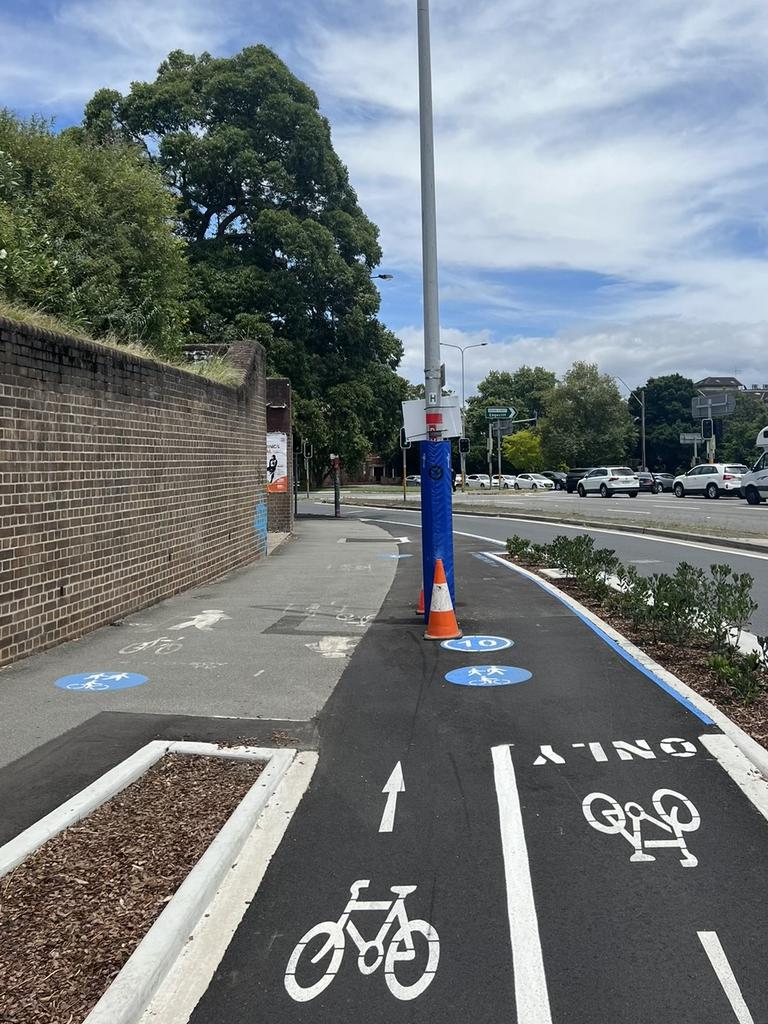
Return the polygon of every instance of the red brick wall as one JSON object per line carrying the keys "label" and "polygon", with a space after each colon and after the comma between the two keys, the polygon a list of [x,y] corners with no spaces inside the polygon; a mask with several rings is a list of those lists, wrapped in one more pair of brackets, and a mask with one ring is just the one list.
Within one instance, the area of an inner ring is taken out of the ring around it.
{"label": "red brick wall", "polygon": [[264,353],[260,346],[244,342],[232,347],[231,357],[246,373],[244,385],[234,389],[115,350],[22,326],[0,318],[0,665],[98,627],[181,590],[208,581],[265,553],[266,543]]}

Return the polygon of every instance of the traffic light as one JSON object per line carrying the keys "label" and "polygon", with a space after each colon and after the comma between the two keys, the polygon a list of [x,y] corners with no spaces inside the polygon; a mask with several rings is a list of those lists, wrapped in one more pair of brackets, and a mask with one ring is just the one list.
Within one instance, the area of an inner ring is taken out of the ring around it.
{"label": "traffic light", "polygon": [[704,440],[708,440],[714,438],[714,426],[713,419],[709,418],[703,418],[701,424],[701,435]]}
{"label": "traffic light", "polygon": [[407,440],[405,427],[401,427],[400,430],[400,445],[399,445],[402,450],[408,450],[411,446],[411,442]]}
{"label": "traffic light", "polygon": [[469,454],[470,450],[470,439],[462,436],[459,440],[459,453],[464,455]]}

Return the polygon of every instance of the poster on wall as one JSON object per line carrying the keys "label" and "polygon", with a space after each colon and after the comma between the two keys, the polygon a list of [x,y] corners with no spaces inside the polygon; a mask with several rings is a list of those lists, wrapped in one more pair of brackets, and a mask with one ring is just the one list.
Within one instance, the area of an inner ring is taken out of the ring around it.
{"label": "poster on wall", "polygon": [[267,433],[266,441],[267,461],[267,493],[283,493],[288,491],[287,450],[287,435],[282,432]]}

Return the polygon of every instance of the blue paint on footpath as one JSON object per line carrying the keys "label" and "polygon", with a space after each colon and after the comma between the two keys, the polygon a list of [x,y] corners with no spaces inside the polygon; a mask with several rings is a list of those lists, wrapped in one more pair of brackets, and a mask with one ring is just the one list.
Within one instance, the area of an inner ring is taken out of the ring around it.
{"label": "blue paint on footpath", "polygon": [[100,692],[130,688],[139,686],[148,682],[148,677],[136,673],[120,672],[99,672],[95,673],[84,673],[66,676],[55,681],[55,686],[68,691],[77,692]]}
{"label": "blue paint on footpath", "polygon": [[524,669],[512,666],[482,665],[452,670],[446,674],[445,679],[450,682],[459,685],[479,687],[489,687],[510,685],[524,682],[532,678],[532,673]]}
{"label": "blue paint on footpath", "polygon": [[513,646],[513,641],[503,637],[484,635],[469,635],[459,639],[451,639],[443,641],[440,646],[446,649],[467,652],[477,652],[488,653],[507,649]]}

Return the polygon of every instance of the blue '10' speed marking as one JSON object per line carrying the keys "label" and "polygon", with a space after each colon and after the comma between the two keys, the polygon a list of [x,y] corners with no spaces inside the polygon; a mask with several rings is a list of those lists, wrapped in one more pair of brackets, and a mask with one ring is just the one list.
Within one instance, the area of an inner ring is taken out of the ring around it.
{"label": "blue '10' speed marking", "polygon": [[445,677],[447,681],[459,685],[478,687],[490,687],[510,685],[524,682],[532,678],[532,673],[519,667],[500,665],[483,665],[458,669],[448,672]]}
{"label": "blue '10' speed marking", "polygon": [[485,635],[471,635],[456,639],[445,640],[440,644],[443,648],[465,652],[481,652],[488,653],[503,650],[513,646],[513,641],[507,638]]}

